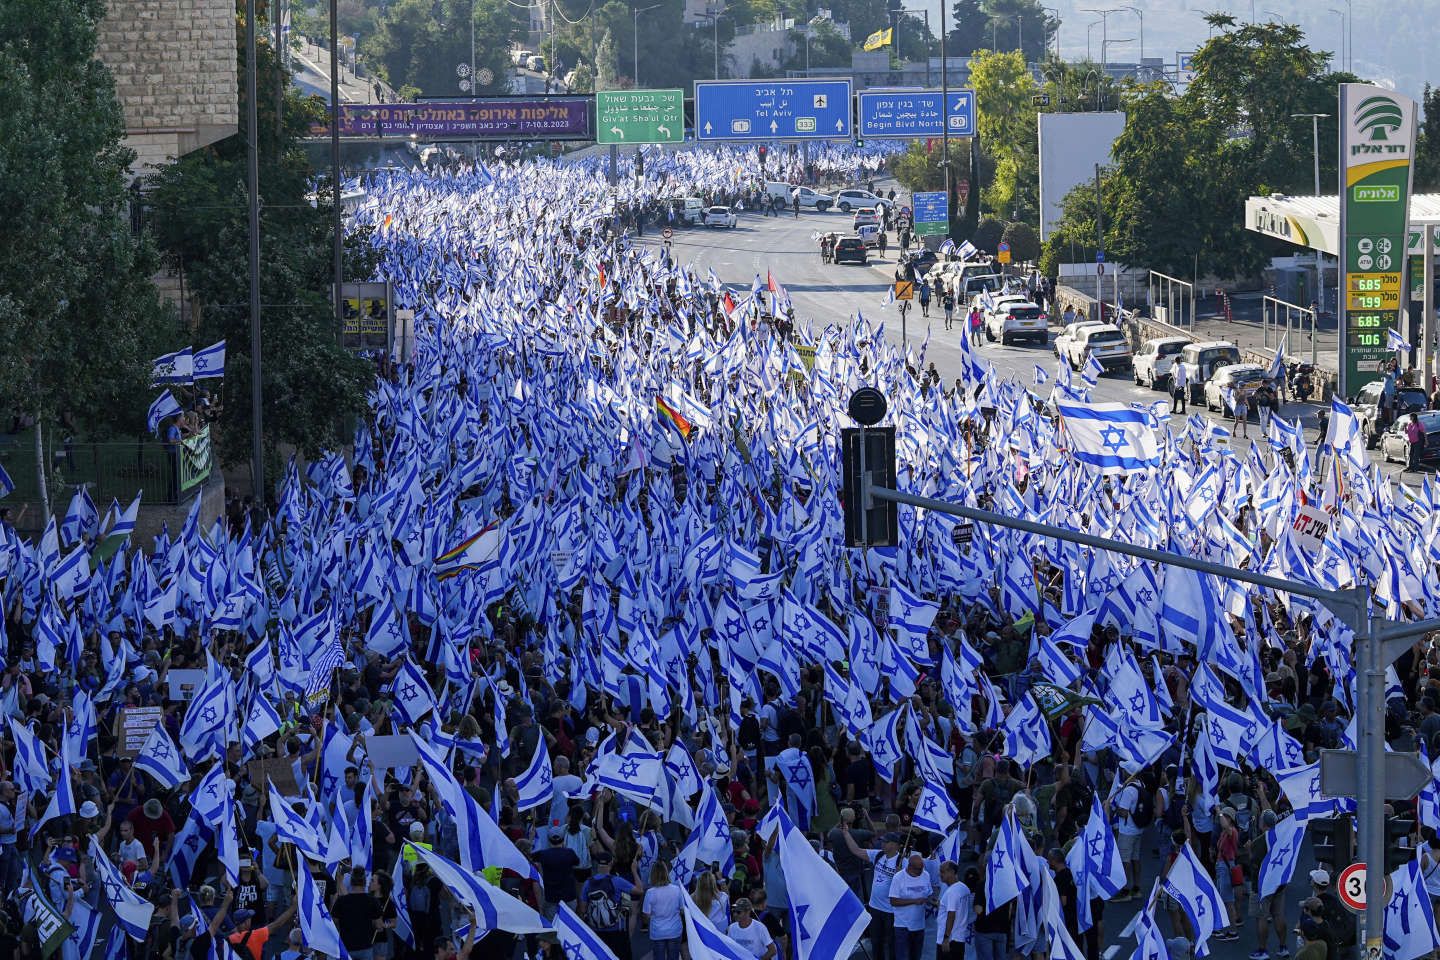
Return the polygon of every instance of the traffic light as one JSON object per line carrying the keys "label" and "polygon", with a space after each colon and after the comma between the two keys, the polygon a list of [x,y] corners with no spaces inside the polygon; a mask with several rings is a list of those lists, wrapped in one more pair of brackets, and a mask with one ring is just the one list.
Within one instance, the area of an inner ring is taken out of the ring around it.
{"label": "traffic light", "polygon": [[1414,859],[1416,855],[1413,833],[1416,827],[1415,821],[1411,819],[1387,818],[1385,825],[1385,858],[1387,875]]}
{"label": "traffic light", "polygon": [[848,405],[849,416],[863,426],[859,428],[844,428],[841,432],[842,460],[842,505],[844,517],[846,545],[852,547],[878,547],[895,546],[898,541],[898,506],[894,501],[873,499],[867,508],[861,477],[866,475],[871,485],[894,489],[896,484],[895,427],[874,427],[884,416],[888,405],[880,391],[866,387],[853,393]]}
{"label": "traffic light", "polygon": [[1314,846],[1314,856],[1317,863],[1327,865],[1332,875],[1355,861],[1355,854],[1352,819],[1348,814],[1333,818],[1312,820],[1308,825]]}
{"label": "traffic light", "polygon": [[768,153],[768,147],[762,144],[757,147],[757,152],[760,165],[762,169],[765,167]]}

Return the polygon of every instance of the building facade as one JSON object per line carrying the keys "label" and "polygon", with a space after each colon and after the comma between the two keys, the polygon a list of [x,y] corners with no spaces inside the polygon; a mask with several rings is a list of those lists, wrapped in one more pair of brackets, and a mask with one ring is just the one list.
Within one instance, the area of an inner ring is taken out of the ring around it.
{"label": "building facade", "polygon": [[163,163],[238,132],[238,80],[236,38],[236,9],[234,0],[108,0],[108,13],[99,26],[98,57],[112,72],[126,124],[126,145],[136,152],[135,173],[142,174]]}

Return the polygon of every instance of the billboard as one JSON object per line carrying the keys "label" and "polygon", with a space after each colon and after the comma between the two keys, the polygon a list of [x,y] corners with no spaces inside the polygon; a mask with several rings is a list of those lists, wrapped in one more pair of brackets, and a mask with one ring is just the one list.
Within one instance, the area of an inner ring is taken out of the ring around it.
{"label": "billboard", "polygon": [[[588,95],[481,98],[413,103],[363,104],[341,104],[339,119],[341,136],[370,138],[397,137],[431,140],[593,140],[594,99]],[[316,125],[310,132],[316,136],[329,136],[328,122]]]}
{"label": "billboard", "polygon": [[1341,289],[1344,293],[1339,392],[1344,398],[1352,395],[1367,383],[1379,378],[1390,357],[1387,330],[1401,330],[1401,291],[1407,244],[1408,212],[1416,134],[1416,103],[1408,97],[1371,84],[1341,84],[1339,96],[1340,125],[1339,160]]}
{"label": "billboard", "polygon": [[393,352],[395,320],[391,287],[387,282],[342,283],[339,294],[342,300],[342,316],[341,345],[352,352],[388,356]]}
{"label": "billboard", "polygon": [[1096,164],[1107,165],[1111,162],[1111,145],[1124,129],[1125,113],[1116,111],[1081,113],[1042,113],[1038,115],[1040,231],[1041,241],[1047,239],[1060,219],[1062,199],[1077,185],[1093,182]]}

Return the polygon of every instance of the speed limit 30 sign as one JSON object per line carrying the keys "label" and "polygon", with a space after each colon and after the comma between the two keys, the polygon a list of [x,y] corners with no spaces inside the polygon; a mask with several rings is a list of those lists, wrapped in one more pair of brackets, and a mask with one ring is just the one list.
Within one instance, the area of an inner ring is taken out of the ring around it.
{"label": "speed limit 30 sign", "polygon": [[[1367,902],[1366,889],[1367,871],[1365,863],[1353,863],[1342,870],[1338,877],[1338,891],[1339,898],[1344,906],[1354,912],[1365,912]],[[1382,905],[1390,901],[1393,891],[1390,878],[1387,874],[1383,879]]]}
{"label": "speed limit 30 sign", "polygon": [[1354,911],[1364,911],[1366,906],[1366,882],[1367,872],[1365,863],[1353,863],[1342,870],[1338,876],[1337,892],[1343,905]]}

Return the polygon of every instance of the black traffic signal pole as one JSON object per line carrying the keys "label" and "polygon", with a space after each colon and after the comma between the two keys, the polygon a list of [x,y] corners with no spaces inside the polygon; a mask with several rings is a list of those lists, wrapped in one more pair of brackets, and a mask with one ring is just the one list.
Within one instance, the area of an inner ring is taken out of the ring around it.
{"label": "black traffic signal pole", "polygon": [[1358,760],[1362,788],[1357,791],[1360,853],[1367,866],[1364,924],[1367,942],[1381,938],[1385,906],[1383,899],[1385,832],[1384,735],[1384,668],[1410,646],[1413,638],[1440,629],[1440,617],[1409,623],[1387,622],[1379,625],[1371,614],[1371,592],[1364,588],[1332,590],[1056,526],[912,494],[875,484],[862,459],[861,474],[852,481],[858,484],[858,505],[862,512],[873,508],[876,500],[902,504],[1126,555],[1161,564],[1184,568],[1320,601],[1352,629],[1355,635],[1359,727]]}

